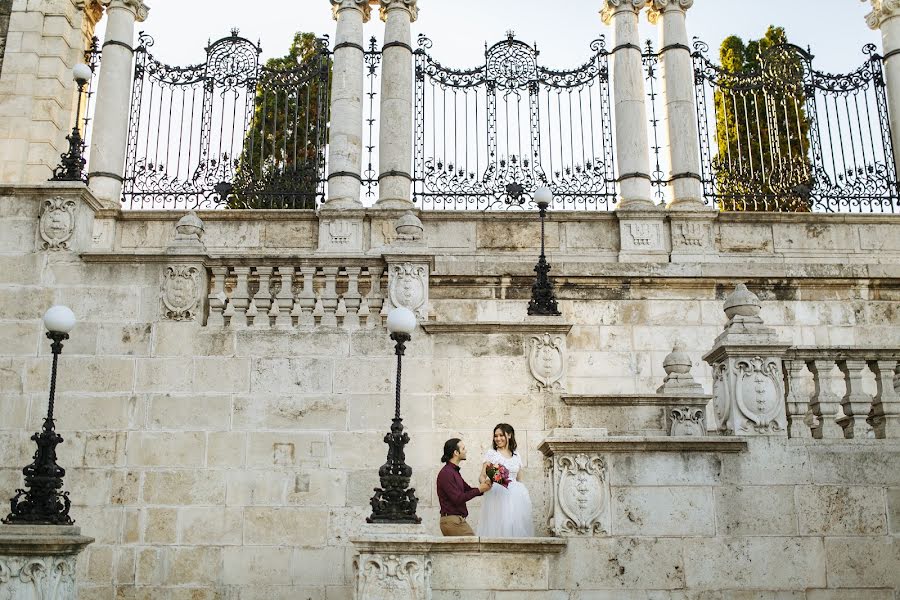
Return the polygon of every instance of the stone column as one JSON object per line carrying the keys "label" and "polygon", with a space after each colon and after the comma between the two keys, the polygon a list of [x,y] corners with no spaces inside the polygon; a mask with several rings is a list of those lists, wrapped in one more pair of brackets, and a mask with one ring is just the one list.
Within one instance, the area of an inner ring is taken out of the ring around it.
{"label": "stone column", "polygon": [[713,348],[703,358],[713,369],[713,401],[715,421],[719,432],[724,435],[787,435],[787,424],[784,377],[782,370],[782,360],[791,345],[779,343],[775,331],[765,326],[759,315],[761,307],[758,297],[747,289],[744,284],[738,284],[734,292],[725,299],[724,308],[728,321],[723,332],[716,338]]}
{"label": "stone column", "polygon": [[80,528],[75,526],[33,525],[1,525],[0,530],[0,598],[14,598],[18,600],[73,600],[77,599],[76,582],[76,567],[77,555],[94,539],[80,535]]}
{"label": "stone column", "polygon": [[334,18],[337,22],[332,69],[331,110],[328,168],[328,197],[322,208],[329,209],[349,209],[363,207],[360,200],[363,135],[364,51],[363,44],[363,24],[369,20],[370,12],[369,0],[331,0]]}
{"label": "stone column", "polygon": [[46,182],[52,175],[52,169],[60,162],[60,155],[68,150],[67,136],[75,123],[76,91],[72,70],[75,64],[85,61],[84,54],[101,11],[97,0],[44,0],[40,2],[0,2],[0,88],[0,181],[13,184],[36,184]]}
{"label": "stone column", "polygon": [[891,132],[895,154],[895,167],[900,170],[900,108],[900,3],[896,0],[870,0],[873,10],[866,17],[866,23],[873,30],[880,29],[882,37],[882,54],[884,58],[883,68],[887,90],[888,111],[891,121]]}
{"label": "stone column", "polygon": [[412,54],[410,24],[417,19],[417,0],[381,0],[381,18],[385,23],[385,42],[383,47],[382,64],[379,151],[379,199],[376,206],[382,208],[411,209],[413,205],[410,198],[411,188],[413,102]]}
{"label": "stone column", "polygon": [[148,7],[140,0],[100,0],[107,8],[107,27],[102,49],[102,60],[95,104],[95,113],[90,154],[89,186],[98,198],[103,201],[119,203],[121,198],[133,75],[134,35],[135,23],[147,19]]}

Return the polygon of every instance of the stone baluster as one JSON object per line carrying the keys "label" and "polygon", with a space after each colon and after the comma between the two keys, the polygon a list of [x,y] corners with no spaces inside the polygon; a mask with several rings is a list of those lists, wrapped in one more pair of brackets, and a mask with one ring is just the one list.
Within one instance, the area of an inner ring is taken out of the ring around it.
{"label": "stone baluster", "polygon": [[620,208],[652,208],[650,176],[649,146],[647,132],[647,117],[643,84],[644,79],[640,43],[638,35],[638,14],[646,4],[646,0],[605,0],[601,15],[604,24],[613,26],[612,72],[616,141],[616,159],[619,166]]}
{"label": "stone baluster", "polygon": [[224,290],[225,286],[225,281],[228,271],[228,267],[212,267],[211,271],[213,275],[212,282],[212,288],[208,298],[210,310],[207,325],[211,327],[224,327],[225,322],[223,313],[227,297]]}
{"label": "stone baluster", "polygon": [[248,284],[251,267],[234,267],[233,270],[236,276],[236,285],[232,293],[230,301],[230,307],[235,311],[230,322],[232,328],[239,329],[243,329],[247,327],[247,312],[250,302],[250,297]]}
{"label": "stone baluster", "polygon": [[343,321],[344,327],[351,330],[358,329],[360,325],[359,311],[361,302],[361,295],[359,291],[359,279],[361,271],[361,267],[346,267],[345,272],[348,278],[348,287],[342,298],[346,311]]}
{"label": "stone baluster", "polygon": [[382,54],[380,127],[379,144],[379,198],[376,205],[380,208],[408,209],[413,207],[410,197],[411,188],[413,99],[411,25],[417,18],[417,0],[380,0],[381,8],[380,15],[385,24],[384,44]]}
{"label": "stone baluster", "polygon": [[802,393],[804,380],[805,361],[797,359],[784,359],[783,366],[785,376],[786,392],[785,396],[788,422],[788,435],[792,438],[812,438],[812,430],[817,427],[817,422],[809,409],[809,399]]}
{"label": "stone baluster", "polygon": [[890,123],[891,135],[893,142],[895,168],[900,171],[900,117],[900,17],[900,4],[894,0],[870,0],[873,10],[866,17],[866,23],[873,30],[881,30],[883,66]]}
{"label": "stone baluster", "polygon": [[315,319],[313,313],[316,303],[316,296],[314,290],[314,278],[316,271],[316,267],[301,267],[300,271],[303,277],[303,285],[302,289],[298,295],[297,302],[299,306],[298,323],[298,327],[305,329],[313,329],[315,326]]}
{"label": "stone baluster", "polygon": [[367,296],[367,302],[368,316],[366,322],[367,327],[372,328],[381,326],[382,320],[381,312],[384,304],[384,297],[381,289],[381,285],[384,269],[379,267],[369,267],[368,272],[370,283],[370,290]]}
{"label": "stone baluster", "polygon": [[841,400],[844,417],[839,424],[843,429],[844,437],[852,439],[861,439],[867,437],[869,426],[866,421],[872,405],[872,397],[863,391],[862,373],[866,366],[866,360],[841,360],[836,363],[844,376],[845,386],[845,394]]}
{"label": "stone baluster", "polygon": [[808,360],[807,366],[814,377],[814,391],[810,403],[810,407],[815,416],[819,419],[819,427],[812,432],[817,439],[844,438],[843,431],[838,421],[842,416],[839,398],[831,391],[831,371],[835,362],[831,360]]}
{"label": "stone baluster", "polygon": [[363,24],[369,20],[370,12],[369,0],[330,0],[336,22],[335,46],[333,53],[330,122],[329,126],[328,197],[322,208],[331,209],[350,209],[363,207],[360,200],[363,127],[364,63]]}
{"label": "stone baluster", "polygon": [[270,329],[269,311],[272,305],[272,296],[270,286],[273,271],[273,267],[256,267],[256,271],[258,279],[258,289],[253,298],[257,311],[257,315],[254,320],[253,325],[256,329]]}
{"label": "stone baluster", "polygon": [[95,112],[90,153],[89,187],[99,199],[118,204],[121,199],[132,86],[134,52],[133,48],[135,23],[145,21],[149,10],[142,0],[101,0],[107,8],[107,20],[105,37],[102,47],[102,60],[94,108]]}
{"label": "stone baluster", "polygon": [[900,372],[897,372],[898,361],[894,359],[869,361],[869,367],[875,376],[876,382],[876,395],[874,399],[870,420],[877,438],[900,438],[900,394],[897,389],[900,385]]}
{"label": "stone baluster", "polygon": [[278,313],[275,320],[275,327],[278,329],[292,329],[292,323],[291,312],[293,305],[293,281],[295,270],[293,266],[279,266],[277,272],[280,279],[280,288],[275,298],[275,303],[278,309]]}
{"label": "stone baluster", "polygon": [[337,327],[336,311],[338,304],[338,295],[336,289],[336,280],[339,269],[338,267],[324,267],[323,272],[325,279],[325,286],[320,296],[323,312],[321,317],[320,325],[327,327]]}

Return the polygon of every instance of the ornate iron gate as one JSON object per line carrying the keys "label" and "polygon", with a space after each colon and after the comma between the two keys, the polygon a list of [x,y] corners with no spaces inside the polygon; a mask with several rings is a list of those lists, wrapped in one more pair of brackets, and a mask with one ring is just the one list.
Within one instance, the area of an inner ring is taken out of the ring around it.
{"label": "ornate iron gate", "polygon": [[136,52],[135,71],[128,136],[123,203],[130,208],[314,208],[324,195],[330,66],[327,39],[317,40],[315,50],[295,67],[285,69],[271,68],[259,64],[260,47],[232,31],[231,35],[208,45],[206,63],[177,68],[164,64],[150,54],[153,39],[143,34]]}
{"label": "ornate iron gate", "polygon": [[486,209],[533,206],[532,192],[539,186],[549,186],[554,193],[554,209],[608,209],[615,200],[615,182],[609,84],[608,53],[601,38],[589,45],[594,54],[581,67],[566,71],[551,70],[537,64],[538,49],[518,40],[510,32],[505,40],[486,48],[484,65],[467,71],[445,68],[427,53],[433,43],[421,35],[415,52],[414,201],[422,208],[459,209]]}
{"label": "ornate iron gate", "polygon": [[895,212],[900,210],[900,200],[888,117],[881,58],[870,43],[863,50],[870,58],[857,70],[847,75],[833,75],[812,69],[812,54],[792,44],[776,45],[760,56],[760,69],[749,73],[731,73],[707,59],[708,45],[697,40],[693,53],[704,193],[723,210],[859,212]]}

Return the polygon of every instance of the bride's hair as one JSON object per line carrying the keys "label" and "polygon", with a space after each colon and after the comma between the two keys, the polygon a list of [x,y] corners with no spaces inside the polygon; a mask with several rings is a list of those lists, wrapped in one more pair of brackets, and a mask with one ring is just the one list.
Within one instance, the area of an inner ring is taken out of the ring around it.
{"label": "bride's hair", "polygon": [[493,440],[493,435],[498,429],[504,432],[508,439],[508,447],[511,453],[515,453],[517,448],[514,428],[510,425],[506,423],[499,423],[492,429],[492,445],[494,450],[498,450],[496,444]]}

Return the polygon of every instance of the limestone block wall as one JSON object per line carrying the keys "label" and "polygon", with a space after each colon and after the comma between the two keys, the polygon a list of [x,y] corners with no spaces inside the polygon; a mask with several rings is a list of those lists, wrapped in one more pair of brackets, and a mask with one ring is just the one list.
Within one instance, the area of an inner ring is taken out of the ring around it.
{"label": "limestone block wall", "polygon": [[[260,330],[208,325],[204,316],[179,322],[165,318],[160,296],[165,266],[174,262],[244,265],[315,262],[319,222],[312,212],[237,211],[203,212],[205,253],[186,257],[166,253],[180,214],[123,212],[98,202],[79,186],[0,189],[0,496],[11,496],[33,451],[29,436],[39,427],[46,405],[50,359],[39,316],[54,302],[70,305],[79,319],[60,361],[57,414],[64,442],[59,453],[81,531],[97,539],[79,562],[81,598],[281,598],[350,599],[354,585],[351,537],[360,532],[385,454],[384,438],[393,408],[394,349],[383,327]],[[529,323],[524,313],[539,241],[533,216],[435,213],[421,215],[434,261],[429,284],[431,322],[415,331],[404,361],[403,416],[412,440],[407,448],[426,533],[438,534],[433,484],[442,443],[460,435],[471,449],[462,473],[472,483],[496,422],[511,422],[517,430],[538,531],[545,531],[551,492],[538,446],[555,428],[604,426],[564,409],[561,393],[650,392],[663,381],[662,358],[682,339],[707,392],[712,381],[700,358],[723,327],[722,298],[741,280],[762,298],[764,320],[787,341],[816,346],[900,344],[900,239],[895,218],[886,217],[794,215],[719,215],[711,226],[703,260],[630,264],[618,261],[619,229],[613,214],[557,214],[548,225],[549,253],[563,314],[566,369],[558,388],[541,389],[528,364],[530,338],[548,327]],[[753,439],[744,454],[621,452],[609,458],[610,528],[605,535],[570,538],[561,554],[522,561],[502,553],[472,558],[447,552],[435,558],[434,598],[524,598],[712,600],[722,598],[895,600],[900,552],[900,444],[890,440],[797,440]],[[73,231],[66,247],[45,250],[44,201],[56,197],[73,200]],[[368,258],[386,255],[395,214],[369,210],[363,223]],[[459,575],[482,565],[478,578]],[[476,524],[480,503],[469,504]]]}
{"label": "limestone block wall", "polygon": [[9,27],[9,20],[12,9],[12,0],[0,0],[0,74],[2,74],[3,58],[5,50]]}

